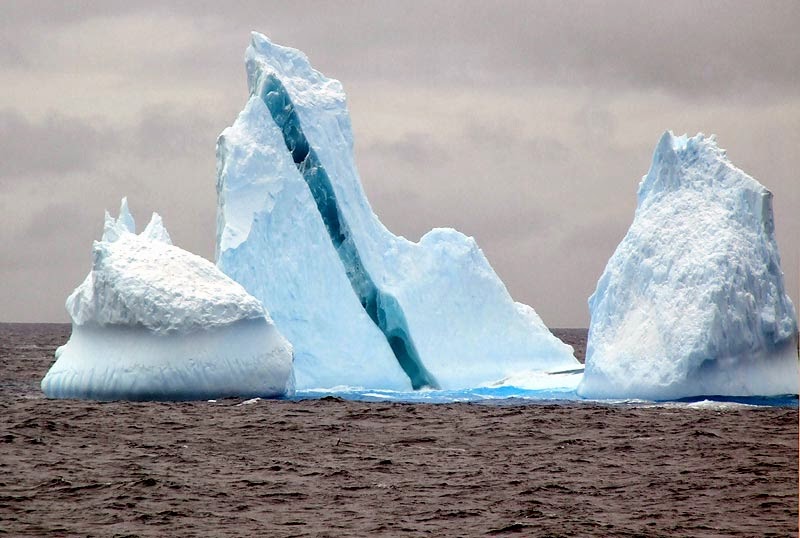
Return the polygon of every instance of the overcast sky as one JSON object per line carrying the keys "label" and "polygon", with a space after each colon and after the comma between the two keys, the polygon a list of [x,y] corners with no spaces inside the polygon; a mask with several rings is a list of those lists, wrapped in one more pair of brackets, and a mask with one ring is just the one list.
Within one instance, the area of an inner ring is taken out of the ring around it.
{"label": "overcast sky", "polygon": [[611,254],[632,221],[638,183],[648,169],[653,149],[663,131],[716,134],[734,164],[774,191],[778,241],[790,295],[797,305],[800,238],[800,31],[800,2],[429,2],[233,2],[149,2],[2,2],[0,15],[0,321],[68,321],[63,302],[90,269],[92,241],[101,235],[103,210],[115,211],[125,194],[140,225],[158,210],[177,245],[213,260],[215,233],[215,139],[244,105],[247,95],[243,58],[251,30],[259,30],[278,43],[304,50],[318,70],[343,82],[353,122],[358,168],[373,208],[390,230],[414,240],[434,226],[451,226],[474,236],[516,300],[532,305],[551,327],[588,326],[587,299]]}

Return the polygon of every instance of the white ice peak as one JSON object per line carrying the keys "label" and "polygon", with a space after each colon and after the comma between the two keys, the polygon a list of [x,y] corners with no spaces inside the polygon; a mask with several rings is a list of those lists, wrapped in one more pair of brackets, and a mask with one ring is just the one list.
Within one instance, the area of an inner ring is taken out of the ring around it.
{"label": "white ice peak", "polygon": [[142,234],[135,235],[135,222],[128,209],[127,200],[123,198],[120,209],[119,217],[115,219],[106,213],[103,238],[93,244],[93,267],[86,279],[67,299],[67,309],[75,324],[143,326],[154,332],[190,331],[211,326],[228,324],[238,320],[262,317],[266,313],[259,302],[207,260],[173,246],[160,216],[155,212]]}
{"label": "white ice peak", "polygon": [[713,138],[677,136],[665,132],[655,150],[651,168],[638,187],[638,205],[633,224],[608,263],[590,300],[591,319],[585,377],[578,392],[589,397],[635,397],[665,399],[702,395],[770,395],[797,392],[796,313],[785,290],[774,230],[771,193],[754,179],[732,165]]}

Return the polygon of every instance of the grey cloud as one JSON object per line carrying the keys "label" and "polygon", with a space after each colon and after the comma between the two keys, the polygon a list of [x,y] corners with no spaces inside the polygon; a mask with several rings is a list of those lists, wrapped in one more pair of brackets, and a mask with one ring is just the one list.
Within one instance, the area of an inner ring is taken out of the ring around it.
{"label": "grey cloud", "polygon": [[[797,297],[800,184],[794,171],[800,66],[800,5],[796,2],[743,3],[679,1],[660,5],[636,2],[440,2],[424,4],[393,2],[294,3],[185,1],[187,2],[4,2],[0,8],[0,53],[0,86],[16,108],[0,112],[0,186],[26,185],[0,201],[5,219],[0,229],[0,272],[8,284],[0,299],[5,320],[22,319],[12,305],[21,305],[28,320],[63,319],[63,298],[84,276],[105,206],[114,211],[121,195],[129,194],[136,217],[144,220],[152,209],[161,213],[177,245],[209,257],[214,243],[214,140],[246,101],[246,88],[242,58],[251,30],[260,30],[279,43],[303,50],[318,70],[342,81],[351,98],[359,168],[371,203],[387,227],[414,240],[434,226],[452,226],[475,237],[516,298],[530,303],[553,324],[586,324],[585,299],[633,215],[636,188],[663,128],[715,131],[736,164],[776,191],[776,225],[789,287]],[[97,119],[77,118],[78,111],[105,115]],[[42,263],[58,258],[58,268]],[[48,207],[48,196],[62,201]]]}
{"label": "grey cloud", "polygon": [[47,24],[64,30],[93,17],[135,16],[150,39],[169,39],[168,33],[150,33],[152,24],[167,14],[181,17],[202,38],[190,48],[164,47],[164,53],[144,58],[133,49],[120,69],[164,75],[179,69],[182,76],[214,83],[214,76],[242,69],[231,64],[231,58],[240,58],[251,29],[262,31],[277,41],[304,50],[321,70],[350,84],[365,79],[424,84],[487,87],[543,85],[594,86],[611,93],[627,88],[661,91],[692,98],[771,99],[800,92],[800,32],[796,31],[800,5],[793,1],[745,3],[677,1],[658,5],[630,0],[611,4],[570,1],[484,3],[446,0],[432,4],[385,2],[354,2],[343,3],[293,2],[292,7],[255,1],[238,2],[235,7],[219,2],[178,2],[167,4],[154,1],[127,3],[43,4],[45,17],[32,16],[29,9],[6,7],[7,20],[15,20],[16,29]]}
{"label": "grey cloud", "polygon": [[[401,235],[413,241],[417,241],[424,234],[431,229],[430,223],[440,221],[443,217],[427,200],[416,192],[401,185],[392,187],[378,182],[365,185],[369,200],[374,210],[379,216],[384,225],[396,234]],[[445,225],[441,221],[439,225]]]}
{"label": "grey cloud", "polygon": [[12,178],[26,177],[34,180],[38,175],[61,174],[78,170],[90,169],[103,154],[114,142],[115,135],[109,130],[96,127],[84,119],[71,118],[54,112],[41,121],[29,121],[13,109],[0,110],[0,160],[3,164],[0,170],[0,183],[6,183]]}
{"label": "grey cloud", "polygon": [[214,154],[214,141],[220,130],[207,115],[206,111],[187,108],[177,108],[173,105],[161,104],[146,107],[142,112],[133,133],[132,149],[141,157],[150,159],[193,158],[199,155]]}
{"label": "grey cloud", "polygon": [[570,2],[509,2],[497,3],[452,1],[429,4],[367,2],[329,5],[299,3],[292,13],[260,8],[260,3],[244,4],[237,13],[224,13],[224,23],[238,28],[245,23],[307,52],[319,66],[346,80],[370,78],[485,87],[534,84],[585,85],[601,86],[607,91],[628,87],[658,90],[693,97],[761,98],[773,94],[796,94],[800,85],[800,36],[795,27],[800,15],[798,2],[743,3],[678,1],[657,5],[634,1],[608,3]]}
{"label": "grey cloud", "polygon": [[[537,202],[535,194],[536,182],[519,163],[519,156],[515,150],[510,155],[491,146],[487,148],[474,147],[474,156],[458,160],[458,152],[469,154],[471,146],[454,139],[451,150],[445,151],[443,145],[427,143],[404,145],[387,144],[385,148],[389,152],[362,152],[358,161],[371,204],[383,222],[393,231],[415,240],[433,227],[453,227],[466,234],[475,236],[479,241],[502,242],[513,241],[522,236],[544,232],[561,221],[561,217],[555,210]],[[524,150],[529,144],[519,144]],[[411,140],[421,140],[415,136]]]}
{"label": "grey cloud", "polygon": [[17,42],[12,39],[7,35],[0,35],[0,66],[7,68],[19,68],[25,66],[27,63],[27,59],[22,49]]}
{"label": "grey cloud", "polygon": [[60,237],[67,230],[74,234],[76,230],[84,230],[93,228],[102,229],[102,222],[99,214],[92,214],[82,210],[72,202],[60,201],[46,206],[35,214],[31,219],[22,235],[22,239],[31,244],[41,244],[42,241]]}
{"label": "grey cloud", "polygon": [[484,151],[493,153],[498,160],[517,159],[522,162],[538,163],[557,161],[562,162],[567,159],[571,149],[557,138],[541,133],[524,133],[521,127],[528,119],[519,120],[511,112],[507,116],[498,118],[493,122],[480,121],[473,119],[467,120],[463,128],[463,137],[466,142]]}
{"label": "grey cloud", "polygon": [[555,210],[536,206],[525,202],[521,197],[519,202],[514,204],[510,203],[502,207],[493,207],[477,214],[473,213],[461,213],[454,227],[475,237],[481,245],[490,244],[507,247],[524,238],[535,237],[551,233],[552,228],[558,228],[562,223],[562,219]]}
{"label": "grey cloud", "polygon": [[434,139],[431,133],[407,133],[398,140],[391,141],[381,140],[374,140],[366,143],[359,153],[364,154],[369,154],[371,158],[387,161],[397,161],[407,163],[413,163],[418,166],[435,167],[453,158],[448,149],[446,141],[438,141]]}
{"label": "grey cloud", "polygon": [[617,122],[606,106],[597,102],[591,102],[585,104],[573,117],[575,124],[589,137],[598,137],[611,138],[616,131]]}
{"label": "grey cloud", "polygon": [[587,251],[592,253],[592,257],[605,262],[611,255],[625,235],[632,220],[632,215],[624,217],[612,218],[606,216],[598,218],[588,219],[584,222],[578,224],[561,237],[561,245],[565,252],[570,251]]}
{"label": "grey cloud", "polygon": [[10,212],[15,216],[16,229],[5,226],[0,231],[0,275],[5,285],[0,295],[4,320],[50,320],[67,321],[63,302],[72,289],[79,284],[89,270],[91,262],[91,239],[97,237],[102,229],[102,210],[85,211],[72,200],[48,203],[46,198],[29,201],[20,196],[18,202],[23,208],[10,208]]}
{"label": "grey cloud", "polygon": [[51,113],[39,121],[30,121],[13,109],[0,110],[0,158],[3,164],[0,170],[0,182],[7,182],[15,178],[37,179],[96,169],[99,161],[109,156],[131,154],[147,159],[190,159],[209,154],[213,157],[214,141],[220,129],[201,110],[181,109],[167,105],[153,105],[144,109],[136,124],[130,127],[117,126],[109,127],[110,118],[92,121],[81,118],[71,118],[58,113]]}
{"label": "grey cloud", "polygon": [[[474,236],[480,245],[492,244],[509,245],[525,237],[546,233],[561,224],[561,218],[554,210],[533,205],[526,197],[500,189],[502,193],[492,199],[484,198],[478,203],[468,199],[459,199],[458,191],[469,195],[470,191],[448,182],[448,188],[454,193],[450,200],[432,196],[423,189],[415,191],[400,180],[393,183],[385,182],[367,183],[367,193],[374,210],[384,224],[393,232],[415,241],[434,227],[452,227],[469,236]],[[438,180],[434,174],[430,181]],[[445,182],[447,178],[438,178]]]}
{"label": "grey cloud", "polygon": [[140,11],[151,12],[159,10],[159,2],[130,2],[122,0],[109,0],[101,2],[90,0],[73,0],[69,2],[58,0],[37,0],[28,2],[3,2],[0,6],[0,28],[23,30],[30,27],[41,27],[46,26],[51,28],[100,16],[113,16]]}

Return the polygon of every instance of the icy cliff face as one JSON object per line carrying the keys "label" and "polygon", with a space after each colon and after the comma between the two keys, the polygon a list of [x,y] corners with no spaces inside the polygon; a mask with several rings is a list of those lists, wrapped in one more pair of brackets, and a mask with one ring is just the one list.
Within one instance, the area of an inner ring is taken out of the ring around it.
{"label": "icy cliff face", "polygon": [[249,292],[260,299],[271,314],[280,331],[293,343],[295,351],[295,374],[299,388],[315,388],[345,385],[398,390],[411,390],[410,381],[400,367],[382,334],[369,318],[353,291],[344,268],[328,235],[310,192],[285,146],[282,136],[261,99],[252,97],[233,125],[225,130],[218,140],[219,207],[218,212],[218,265],[230,277],[246,286]]}
{"label": "icy cliff face", "polygon": [[260,303],[208,261],[173,246],[157,213],[139,236],[134,233],[134,221],[123,199],[119,217],[115,220],[107,214],[103,238],[93,245],[93,270],[67,300],[67,309],[73,321],[73,333],[68,343],[57,351],[55,363],[42,381],[42,389],[48,397],[140,400],[144,399],[171,400],[212,398],[230,396],[281,396],[292,390],[292,348],[278,332]]}
{"label": "icy cliff face", "polygon": [[778,395],[798,392],[798,366],[795,342],[797,327],[795,310],[785,291],[775,236],[770,191],[730,163],[713,138],[677,136],[665,132],[655,151],[651,167],[639,186],[638,205],[633,224],[608,263],[589,302],[591,317],[585,376],[578,390],[582,396],[596,398],[629,398],[670,399],[702,395]]}
{"label": "icy cliff face", "polygon": [[[224,132],[218,145],[218,265],[268,306],[282,332],[289,334],[297,353],[298,388],[337,384],[381,387],[388,381],[360,369],[365,359],[377,371],[390,371],[393,386],[402,375],[414,388],[433,387],[452,389],[480,386],[526,370],[563,370],[577,367],[571,348],[554,337],[532,310],[516,305],[474,241],[451,229],[432,230],[416,244],[391,234],[371,211],[354,164],[351,125],[341,84],[315,71],[301,52],[273,44],[261,34],[255,34],[245,56],[251,99],[235,125]],[[332,313],[321,339],[308,320],[316,312]],[[299,291],[322,277],[333,283],[331,296],[323,288]],[[325,380],[317,376],[317,367],[305,368],[304,363],[325,366]],[[298,289],[295,297],[281,296],[280,289]],[[347,342],[366,338],[358,351]]]}

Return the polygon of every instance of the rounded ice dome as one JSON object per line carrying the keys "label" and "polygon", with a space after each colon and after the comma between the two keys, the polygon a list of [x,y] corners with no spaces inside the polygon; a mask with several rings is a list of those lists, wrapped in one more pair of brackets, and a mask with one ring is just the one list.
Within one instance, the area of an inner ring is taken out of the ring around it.
{"label": "rounded ice dome", "polygon": [[103,239],[94,243],[92,271],[67,300],[67,309],[74,323],[70,340],[56,351],[56,361],[41,382],[42,389],[47,397],[109,400],[185,400],[230,397],[278,397],[293,392],[292,348],[275,327],[261,303],[207,260],[174,246],[159,216],[155,214],[143,232],[136,236],[134,221],[123,198],[119,217],[115,220],[107,214]]}

